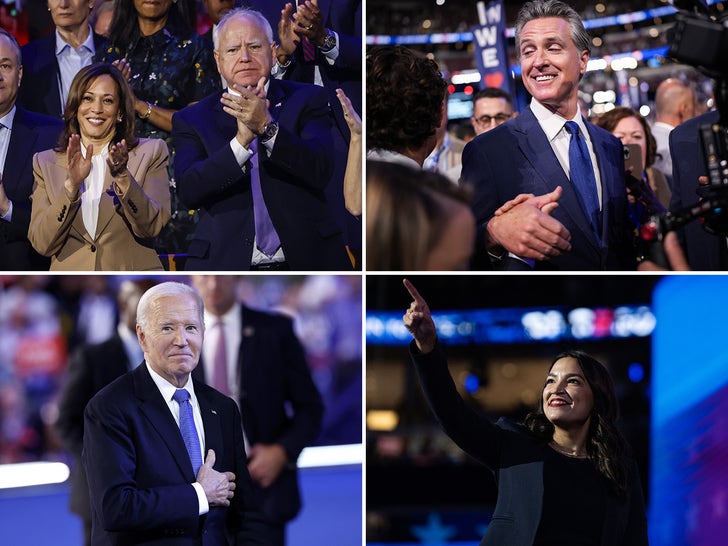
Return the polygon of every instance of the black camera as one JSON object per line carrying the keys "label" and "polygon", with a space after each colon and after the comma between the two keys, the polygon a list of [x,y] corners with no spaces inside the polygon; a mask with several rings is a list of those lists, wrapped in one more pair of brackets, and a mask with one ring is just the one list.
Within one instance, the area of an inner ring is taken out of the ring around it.
{"label": "black camera", "polygon": [[715,80],[715,99],[719,117],[718,123],[699,126],[699,135],[708,177],[708,185],[699,185],[696,194],[701,198],[698,203],[678,211],[669,211],[656,214],[641,227],[641,237],[646,241],[660,240],[667,231],[675,230],[696,219],[702,219],[704,230],[717,235],[728,235],[728,62],[728,21],[715,20],[709,16],[707,5],[699,0],[685,0],[672,2],[680,11],[676,16],[676,23],[671,32],[668,56],[695,67]]}

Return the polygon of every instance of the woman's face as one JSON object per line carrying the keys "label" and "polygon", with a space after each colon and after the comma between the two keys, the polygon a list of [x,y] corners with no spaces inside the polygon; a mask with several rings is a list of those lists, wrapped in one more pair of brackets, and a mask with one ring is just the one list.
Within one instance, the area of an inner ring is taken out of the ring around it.
{"label": "woman's face", "polygon": [[[633,116],[621,119],[612,132],[614,136],[620,139],[623,144],[636,144],[640,145],[642,154],[642,165],[646,167],[647,138],[643,127],[639,120]],[[639,173],[633,173],[636,175]]]}
{"label": "woman's face", "polygon": [[134,0],[134,5],[139,18],[148,19],[153,21],[157,21],[167,17],[172,4],[172,0]]}
{"label": "woman's face", "polygon": [[115,134],[115,129],[120,110],[120,98],[116,83],[110,75],[103,74],[94,79],[83,95],[78,109],[77,116],[81,136],[84,144],[93,143],[108,143]]}
{"label": "woman's face", "polygon": [[592,390],[585,378],[577,360],[571,356],[557,360],[548,374],[542,395],[544,413],[550,422],[556,427],[564,429],[571,429],[580,427],[588,424],[590,415],[594,405],[594,399]]}

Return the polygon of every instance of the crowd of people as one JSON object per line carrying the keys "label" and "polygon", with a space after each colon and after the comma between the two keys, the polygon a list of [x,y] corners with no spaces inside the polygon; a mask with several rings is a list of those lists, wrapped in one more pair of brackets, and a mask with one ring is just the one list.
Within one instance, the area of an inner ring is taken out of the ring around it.
{"label": "crowd of people", "polygon": [[[471,229],[459,227],[462,239],[475,241],[469,260],[453,259],[450,265],[463,269],[509,271],[554,270],[648,270],[725,269],[726,234],[705,232],[697,221],[650,239],[642,227],[653,224],[656,216],[698,203],[700,185],[707,181],[696,124],[685,123],[700,111],[694,88],[678,78],[665,79],[655,90],[655,120],[652,124],[637,110],[618,106],[598,116],[592,114],[579,95],[579,84],[586,71],[593,42],[577,12],[565,3],[551,0],[523,4],[515,21],[516,44],[523,84],[532,99],[527,107],[516,113],[512,97],[502,89],[485,88],[473,93],[472,138],[447,132],[447,83],[435,61],[404,46],[374,46],[367,50],[366,66],[367,114],[367,187],[383,188],[381,171],[372,161],[398,162],[413,171],[402,178],[423,180],[411,190],[413,202],[434,190],[423,170],[435,173],[442,178],[441,188],[454,185],[471,194],[469,200],[475,222]],[[404,248],[416,248],[427,229],[402,230],[379,204],[396,198],[393,192],[384,199],[379,191],[367,195],[367,233],[377,231],[376,242],[367,239],[367,262],[370,269],[430,269],[425,262],[398,261]],[[443,241],[455,217],[443,211],[430,214],[429,227]],[[637,166],[626,166],[624,153],[635,144]],[[678,135],[691,143],[690,148],[666,144]],[[712,113],[697,118],[703,123],[718,116]],[[390,188],[400,180],[391,177]]]}
{"label": "crowd of people", "polygon": [[3,86],[0,104],[2,143],[0,150],[0,253],[3,270],[109,271],[179,269],[210,270],[349,270],[361,268],[361,164],[352,157],[361,154],[361,2],[319,0],[291,3],[260,2],[250,7],[238,7],[230,0],[206,0],[204,6],[211,26],[204,34],[197,33],[200,8],[194,0],[165,0],[153,3],[132,0],[63,2],[48,0],[53,29],[21,46],[15,36],[0,28]]}

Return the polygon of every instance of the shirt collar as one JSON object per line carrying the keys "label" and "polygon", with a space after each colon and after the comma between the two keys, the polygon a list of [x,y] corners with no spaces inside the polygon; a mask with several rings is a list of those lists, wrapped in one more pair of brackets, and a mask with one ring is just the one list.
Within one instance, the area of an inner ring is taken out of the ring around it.
{"label": "shirt collar", "polygon": [[4,116],[0,118],[0,123],[6,127],[6,128],[11,129],[14,121],[14,117],[16,112],[16,105],[13,105],[10,111]]}
{"label": "shirt collar", "polygon": [[552,112],[534,98],[532,98],[530,105],[532,111],[538,122],[546,134],[550,143],[560,133],[567,121],[573,121],[577,123],[580,129],[581,134],[588,140],[589,136],[587,129],[580,111],[578,107],[575,116],[570,120],[564,118],[558,114]]}
{"label": "shirt collar", "polygon": [[[231,94],[235,96],[242,96],[238,92],[228,86],[226,91],[230,94]],[[268,78],[264,86],[264,89],[267,95],[270,83],[270,78]]]}
{"label": "shirt collar", "polygon": [[422,166],[413,159],[398,152],[382,149],[372,149],[367,152],[367,159],[401,164],[414,168],[417,170],[422,170]]}
{"label": "shirt collar", "polygon": [[[170,402],[175,392],[178,388],[172,384],[152,369],[151,365],[145,361],[145,364],[153,380],[163,397],[166,403]],[[196,400],[193,384],[190,374],[186,383],[183,387],[190,395],[190,400]]]}
{"label": "shirt collar", "polygon": [[234,322],[239,316],[239,306],[236,302],[228,311],[221,316],[214,315],[206,310],[203,313],[203,318],[206,329],[213,327],[217,322],[221,321],[227,325],[231,324],[233,320]]}
{"label": "shirt collar", "polygon": [[[71,48],[70,44],[67,43],[62,37],[58,31],[58,29],[55,30],[56,40],[56,57],[62,54],[66,48]],[[93,36],[93,30],[89,24],[89,33],[86,40],[76,49],[85,48],[91,53],[95,53],[95,50]]]}

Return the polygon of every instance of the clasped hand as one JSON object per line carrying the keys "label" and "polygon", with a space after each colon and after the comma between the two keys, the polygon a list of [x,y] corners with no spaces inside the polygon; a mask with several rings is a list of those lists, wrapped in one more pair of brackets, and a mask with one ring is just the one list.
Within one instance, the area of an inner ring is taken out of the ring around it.
{"label": "clasped hand", "polygon": [[230,472],[219,472],[213,469],[215,462],[215,454],[214,450],[210,449],[204,462],[198,472],[196,479],[202,486],[210,506],[229,506],[232,498],[233,498],[236,485],[235,481],[236,477],[234,473]]}
{"label": "clasped hand", "polygon": [[238,128],[237,137],[243,146],[247,146],[257,135],[261,133],[265,125],[270,121],[271,117],[268,110],[269,102],[266,97],[265,85],[266,77],[261,77],[255,86],[242,86],[238,84],[230,84],[234,93],[225,92],[220,99],[225,112],[236,119]]}

